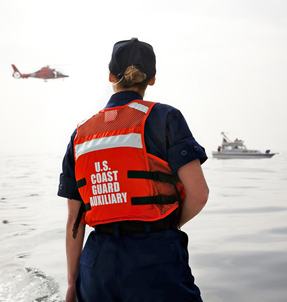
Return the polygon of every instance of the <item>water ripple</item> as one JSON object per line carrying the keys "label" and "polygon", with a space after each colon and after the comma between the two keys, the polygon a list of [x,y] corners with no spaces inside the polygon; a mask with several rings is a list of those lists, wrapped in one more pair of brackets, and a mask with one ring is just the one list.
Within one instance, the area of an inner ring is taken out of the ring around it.
{"label": "water ripple", "polygon": [[26,268],[14,270],[15,269],[10,270],[11,269],[8,267],[4,268],[1,268],[0,275],[0,301],[3,302],[37,302],[64,302],[60,297],[59,290],[59,286],[57,282],[52,277],[48,276],[41,271],[37,269],[33,268]]}

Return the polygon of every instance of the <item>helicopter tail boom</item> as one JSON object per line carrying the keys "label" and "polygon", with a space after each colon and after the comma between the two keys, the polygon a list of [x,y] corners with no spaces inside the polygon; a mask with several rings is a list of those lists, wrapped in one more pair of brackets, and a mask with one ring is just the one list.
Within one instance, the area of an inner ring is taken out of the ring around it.
{"label": "helicopter tail boom", "polygon": [[16,67],[16,66],[12,64],[12,69],[13,67],[14,73],[11,75],[15,78],[18,79],[24,76],[22,76],[22,75]]}

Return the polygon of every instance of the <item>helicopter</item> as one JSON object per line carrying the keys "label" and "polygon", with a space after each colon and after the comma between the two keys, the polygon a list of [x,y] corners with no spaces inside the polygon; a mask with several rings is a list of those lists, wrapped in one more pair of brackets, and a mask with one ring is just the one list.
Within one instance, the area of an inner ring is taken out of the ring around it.
{"label": "helicopter", "polygon": [[26,79],[30,77],[35,78],[44,79],[44,81],[47,81],[49,79],[55,79],[69,77],[68,75],[65,75],[59,72],[54,69],[51,69],[49,66],[41,68],[40,70],[33,73],[27,74],[21,74],[19,70],[17,69],[15,65],[11,64],[14,71],[14,72],[12,75],[13,77],[17,79],[24,78]]}

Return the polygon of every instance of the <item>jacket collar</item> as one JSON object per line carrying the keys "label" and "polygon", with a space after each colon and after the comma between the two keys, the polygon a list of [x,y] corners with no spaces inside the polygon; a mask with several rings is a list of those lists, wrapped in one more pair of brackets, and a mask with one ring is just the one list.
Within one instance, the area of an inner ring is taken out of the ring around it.
{"label": "jacket collar", "polygon": [[135,100],[142,100],[142,97],[137,92],[133,91],[122,91],[112,95],[110,99],[105,108],[110,108],[119,106],[123,106]]}

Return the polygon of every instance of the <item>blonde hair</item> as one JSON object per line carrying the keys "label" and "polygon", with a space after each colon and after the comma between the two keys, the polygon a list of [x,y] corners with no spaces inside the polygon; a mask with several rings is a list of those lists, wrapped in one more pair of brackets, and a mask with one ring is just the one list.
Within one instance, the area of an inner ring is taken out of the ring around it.
{"label": "blonde hair", "polygon": [[137,66],[131,65],[126,70],[123,76],[116,76],[116,81],[115,85],[119,85],[121,87],[126,88],[134,86],[138,86],[140,88],[144,89],[146,88],[148,84],[148,80],[146,80],[147,77],[145,73],[139,70],[139,68]]}

